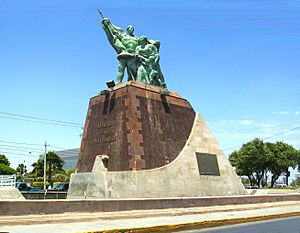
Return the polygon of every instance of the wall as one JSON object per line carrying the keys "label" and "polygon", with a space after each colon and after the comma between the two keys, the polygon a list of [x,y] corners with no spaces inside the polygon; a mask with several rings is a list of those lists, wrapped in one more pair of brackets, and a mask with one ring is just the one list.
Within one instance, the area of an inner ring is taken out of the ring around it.
{"label": "wall", "polygon": [[0,201],[0,216],[14,215],[51,214],[57,214],[71,212],[83,213],[104,212],[136,210],[162,209],[169,208],[183,208],[207,206],[247,204],[262,203],[274,202],[295,201],[299,201],[300,197],[300,194],[288,195],[271,195],[249,196],[214,197],[181,198],[146,199],[116,199],[94,200],[48,200],[38,201],[30,200],[22,201],[18,200],[14,201]]}

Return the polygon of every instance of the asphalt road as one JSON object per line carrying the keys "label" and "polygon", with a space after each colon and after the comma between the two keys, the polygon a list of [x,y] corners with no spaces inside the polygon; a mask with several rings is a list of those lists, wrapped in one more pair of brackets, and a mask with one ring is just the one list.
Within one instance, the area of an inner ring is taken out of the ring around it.
{"label": "asphalt road", "polygon": [[296,216],[298,217],[279,218],[281,219],[265,220],[260,222],[256,222],[240,224],[220,227],[210,228],[198,230],[180,231],[180,233],[300,233],[300,216]]}

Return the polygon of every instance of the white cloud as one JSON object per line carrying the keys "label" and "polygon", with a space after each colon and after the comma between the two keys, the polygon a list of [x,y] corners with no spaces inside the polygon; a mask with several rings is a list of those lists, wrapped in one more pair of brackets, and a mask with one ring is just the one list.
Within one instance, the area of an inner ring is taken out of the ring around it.
{"label": "white cloud", "polygon": [[[284,115],[293,114],[293,112],[284,110],[280,110],[282,111],[273,111],[272,114],[275,115]],[[300,112],[299,113],[300,115]]]}
{"label": "white cloud", "polygon": [[272,127],[264,127],[266,128],[262,128],[261,131],[263,134],[271,134],[268,136],[270,136],[276,133],[275,129],[276,131],[276,129]]}
{"label": "white cloud", "polygon": [[[288,131],[294,126],[288,122],[290,121],[283,122],[275,119],[259,121],[248,118],[240,118],[238,119],[230,119],[226,120],[224,119],[213,124],[212,130],[220,144],[222,149],[226,149],[225,153],[227,154],[231,152],[235,149],[239,148],[245,143],[256,138],[260,138],[266,141],[270,142],[283,141],[289,143],[295,147],[295,148],[299,148],[300,142],[299,138],[300,134],[300,129],[298,130]],[[288,115],[283,116],[290,116],[295,113],[290,111]],[[279,114],[279,112],[276,113]]]}
{"label": "white cloud", "polygon": [[262,128],[271,128],[278,127],[278,125],[274,123],[264,123],[263,125],[262,123]]}
{"label": "white cloud", "polygon": [[289,111],[280,111],[277,113],[284,115],[289,114]]}
{"label": "white cloud", "polygon": [[249,120],[241,120],[238,122],[242,125],[249,125],[253,124],[253,121]]}
{"label": "white cloud", "polygon": [[253,124],[253,121],[248,119],[243,120],[235,119],[225,119],[218,121],[217,124],[222,125],[226,125],[226,124],[230,125],[234,124],[249,125]]}

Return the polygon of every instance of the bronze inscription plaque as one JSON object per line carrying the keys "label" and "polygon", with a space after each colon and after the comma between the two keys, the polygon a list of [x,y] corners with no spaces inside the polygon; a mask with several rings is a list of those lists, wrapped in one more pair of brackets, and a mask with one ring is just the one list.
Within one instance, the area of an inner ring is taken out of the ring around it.
{"label": "bronze inscription plaque", "polygon": [[207,175],[216,176],[220,176],[219,166],[218,165],[217,156],[214,154],[200,153],[196,152],[196,155],[198,167],[200,175]]}

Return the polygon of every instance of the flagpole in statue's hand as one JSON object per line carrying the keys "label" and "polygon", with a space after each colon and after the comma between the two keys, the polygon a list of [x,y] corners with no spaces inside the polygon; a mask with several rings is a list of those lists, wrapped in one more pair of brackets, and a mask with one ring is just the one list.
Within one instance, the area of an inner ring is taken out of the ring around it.
{"label": "flagpole in statue's hand", "polygon": [[101,11],[98,9],[99,14],[101,15],[102,19],[106,19],[105,18],[103,14],[102,11]]}
{"label": "flagpole in statue's hand", "polygon": [[109,26],[110,20],[107,18],[105,18],[102,12],[102,10],[101,12],[98,8],[99,15],[100,13],[102,20],[102,27],[103,27],[105,31],[107,31],[112,38],[114,37],[114,35],[111,30]]}
{"label": "flagpole in statue's hand", "polygon": [[108,26],[109,22],[109,19],[104,17],[103,13],[101,13],[103,12],[98,9],[98,11],[102,19],[102,23],[107,26]]}

